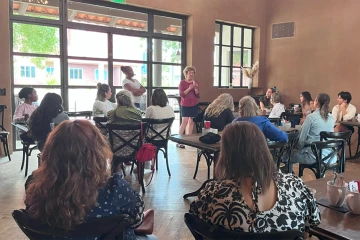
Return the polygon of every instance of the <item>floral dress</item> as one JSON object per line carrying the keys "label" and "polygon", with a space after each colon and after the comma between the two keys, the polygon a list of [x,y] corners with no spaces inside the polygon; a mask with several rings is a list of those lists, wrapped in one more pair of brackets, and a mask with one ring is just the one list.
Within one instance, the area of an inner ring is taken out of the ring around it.
{"label": "floral dress", "polygon": [[239,185],[233,180],[224,180],[220,182],[213,181],[209,182],[199,194],[197,199],[190,204],[190,212],[206,222],[215,225],[219,225],[229,230],[251,232],[263,232],[284,231],[294,229],[304,231],[306,225],[317,226],[320,222],[320,213],[315,200],[312,194],[302,181],[301,179],[291,174],[276,173],[274,179],[278,192],[278,198],[274,206],[270,210],[264,211],[259,211],[258,204],[258,196],[261,192],[261,189],[256,182],[252,189],[252,198],[256,210],[252,210],[246,203],[242,195]]}

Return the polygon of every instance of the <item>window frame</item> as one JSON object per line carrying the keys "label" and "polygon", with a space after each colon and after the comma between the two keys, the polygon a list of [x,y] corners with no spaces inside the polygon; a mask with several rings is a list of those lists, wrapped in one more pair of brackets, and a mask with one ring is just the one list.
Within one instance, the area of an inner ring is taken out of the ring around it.
{"label": "window frame", "polygon": [[[243,59],[244,61],[244,50],[249,49],[251,52],[251,56],[250,54],[251,60],[250,62],[252,66],[254,51],[254,32],[255,28],[250,27],[242,25],[236,24],[227,23],[227,22],[216,21],[214,26],[219,25],[219,41],[217,44],[214,38],[214,66],[213,71],[215,71],[215,67],[219,69],[217,75],[218,81],[216,85],[214,79],[213,86],[219,88],[246,88],[248,87],[243,85],[243,75],[240,68],[244,65]],[[229,61],[229,65],[222,65],[222,47],[230,47],[229,57],[230,57]],[[230,44],[222,44],[223,36],[223,26],[230,26]],[[241,28],[241,46],[234,46],[234,27]],[[222,68],[230,68],[229,81],[229,85],[222,85]],[[235,67],[234,68],[233,62],[234,48],[240,49],[240,67]],[[240,86],[233,86],[233,69],[240,69]],[[251,47],[245,47],[244,45],[245,29],[251,30]],[[218,59],[216,59],[215,50],[217,46],[219,50],[218,55]],[[215,35],[217,33],[215,28]],[[249,68],[248,66],[243,68]],[[215,64],[216,62],[219,64]],[[215,73],[214,76],[215,79]]]}

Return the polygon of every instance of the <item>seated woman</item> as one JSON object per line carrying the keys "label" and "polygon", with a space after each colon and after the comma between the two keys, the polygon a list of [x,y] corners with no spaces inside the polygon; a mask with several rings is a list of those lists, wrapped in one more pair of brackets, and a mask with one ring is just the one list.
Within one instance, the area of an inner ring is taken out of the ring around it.
{"label": "seated woman", "polygon": [[314,103],[310,93],[306,91],[304,92],[302,92],[300,96],[300,100],[302,109],[303,116],[300,121],[300,125],[302,125],[305,120],[307,116],[307,115],[311,114],[312,111],[316,109],[316,107],[314,107]]}
{"label": "seated woman", "polygon": [[199,193],[197,198],[190,206],[190,212],[204,221],[233,231],[258,232],[275,232],[295,229],[305,231],[305,225],[316,226],[320,223],[320,213],[313,195],[300,178],[294,175],[277,172],[265,138],[257,126],[249,122],[236,122],[226,126],[222,134],[220,156],[216,165],[215,173],[217,180],[210,181]]}
{"label": "seated woman", "polygon": [[[60,228],[70,229],[89,220],[115,215],[124,214],[130,215],[132,227],[125,229],[125,239],[137,239],[133,228],[141,224],[143,220],[144,203],[139,195],[119,173],[110,176],[110,171],[112,152],[107,142],[96,127],[86,120],[64,121],[52,131],[47,140],[41,158],[42,163],[38,169],[34,171],[32,176],[28,178],[26,185],[26,195],[25,200],[26,210],[31,217]],[[93,239],[97,236],[88,236]]]}
{"label": "seated woman", "polygon": [[219,96],[207,107],[205,111],[203,120],[210,121],[211,123],[211,128],[218,129],[218,131],[222,131],[227,124],[231,123],[234,119],[233,110],[234,112],[234,105],[233,98],[230,94],[224,93]]}
{"label": "seated woman", "polygon": [[[155,89],[152,95],[151,100],[151,106],[150,106],[146,109],[145,118],[156,119],[165,119],[175,117],[173,108],[172,107],[168,105],[168,99],[166,94],[163,89]],[[167,124],[159,124],[156,126],[154,126],[154,129],[159,132],[161,131],[165,128]],[[165,130],[162,134],[165,138],[166,136],[166,131]]]}
{"label": "seated woman", "polygon": [[241,116],[237,118],[233,121],[248,121],[253,123],[257,125],[263,133],[268,140],[272,141],[287,142],[288,138],[287,134],[283,131],[279,129],[273,124],[272,124],[266,116],[259,116],[259,109],[255,101],[252,97],[248,96],[246,96],[239,100],[239,116]]}
{"label": "seated woman", "polygon": [[275,92],[276,93],[272,93],[270,101],[273,106],[273,107],[270,113],[269,118],[280,118],[281,114],[281,113],[285,112],[285,108],[283,104],[280,103],[280,98],[281,100],[279,93]]}
{"label": "seated woman", "polygon": [[30,87],[25,87],[20,90],[20,91],[18,95],[20,99],[24,99],[24,103],[20,104],[16,109],[13,117],[13,121],[16,122],[26,122],[38,106],[32,103],[38,101],[38,97],[37,93],[35,89]]}
{"label": "seated woman", "polygon": [[65,120],[68,120],[69,118],[63,111],[62,100],[61,96],[55,93],[47,93],[44,97],[39,107],[34,111],[29,120],[29,127],[28,136],[32,138],[33,140],[38,141],[38,147],[41,152],[47,137],[51,130],[50,123],[58,124]]}
{"label": "seated woman", "polygon": [[[328,94],[324,93],[320,93],[317,97],[314,102],[316,109],[315,111],[307,116],[303,124],[300,132],[298,144],[296,148],[292,151],[291,162],[290,164],[298,163],[311,164],[315,163],[316,161],[315,157],[311,149],[310,144],[314,141],[320,141],[320,131],[326,131],[333,132],[335,122],[334,117],[330,114],[329,109],[330,98]],[[323,157],[327,156],[333,152],[328,149],[324,149],[322,152]],[[335,163],[337,157],[335,156],[329,159],[330,163]]]}
{"label": "seated woman", "polygon": [[97,86],[97,96],[95,101],[93,105],[93,116],[96,117],[106,117],[108,112],[116,108],[116,104],[109,101],[108,99],[110,99],[112,94],[111,90],[109,86],[110,85],[98,83]]}
{"label": "seated woman", "polygon": [[141,111],[140,111],[134,107],[134,103],[133,96],[131,92],[127,90],[120,90],[116,95],[117,102],[117,106],[115,109],[108,112],[108,121],[109,123],[120,124],[126,124],[139,123],[141,120]]}

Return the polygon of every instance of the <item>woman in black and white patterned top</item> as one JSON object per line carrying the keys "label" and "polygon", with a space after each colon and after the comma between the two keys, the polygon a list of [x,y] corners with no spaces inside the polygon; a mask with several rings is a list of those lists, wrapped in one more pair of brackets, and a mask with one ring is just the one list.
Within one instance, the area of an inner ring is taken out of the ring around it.
{"label": "woman in black and white patterned top", "polygon": [[263,232],[284,231],[294,229],[304,231],[306,226],[317,226],[320,222],[320,214],[313,195],[299,177],[289,174],[276,173],[276,168],[269,150],[264,136],[257,126],[249,122],[234,122],[225,128],[222,135],[221,150],[219,160],[216,166],[216,176],[218,180],[210,181],[199,194],[197,199],[191,203],[190,212],[208,223],[221,226],[229,230],[251,232]]}

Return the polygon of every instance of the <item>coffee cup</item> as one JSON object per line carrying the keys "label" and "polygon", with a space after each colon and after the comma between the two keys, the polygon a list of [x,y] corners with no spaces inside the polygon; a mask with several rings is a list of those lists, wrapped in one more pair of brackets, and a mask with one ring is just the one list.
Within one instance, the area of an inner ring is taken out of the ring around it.
{"label": "coffee cup", "polygon": [[345,202],[351,213],[356,214],[360,214],[360,193],[356,192],[350,192],[347,196],[346,195]]}
{"label": "coffee cup", "polygon": [[347,191],[347,188],[348,184],[346,183],[342,186],[333,185],[332,182],[333,181],[328,181],[327,184],[327,194],[330,204],[331,205],[335,207],[341,207],[343,204],[344,203]]}
{"label": "coffee cup", "polygon": [[291,122],[284,122],[283,125],[283,127],[285,131],[289,131],[291,127]]}
{"label": "coffee cup", "polygon": [[209,121],[204,121],[204,125],[205,129],[210,129],[211,125],[211,122]]}

